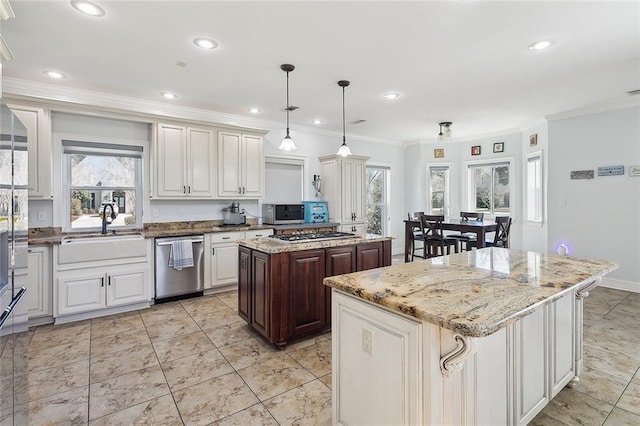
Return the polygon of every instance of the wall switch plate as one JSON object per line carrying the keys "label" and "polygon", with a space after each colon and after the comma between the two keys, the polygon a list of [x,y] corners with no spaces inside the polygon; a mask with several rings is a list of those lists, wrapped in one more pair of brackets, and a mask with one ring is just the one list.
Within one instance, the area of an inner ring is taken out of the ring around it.
{"label": "wall switch plate", "polygon": [[158,209],[153,209],[153,217],[158,217],[159,214]]}
{"label": "wall switch plate", "polygon": [[45,221],[46,219],[46,212],[43,210],[38,210],[37,213],[37,220],[40,221]]}
{"label": "wall switch plate", "polygon": [[368,353],[370,356],[372,353],[372,331],[365,328],[363,328],[362,331],[362,348],[363,352]]}

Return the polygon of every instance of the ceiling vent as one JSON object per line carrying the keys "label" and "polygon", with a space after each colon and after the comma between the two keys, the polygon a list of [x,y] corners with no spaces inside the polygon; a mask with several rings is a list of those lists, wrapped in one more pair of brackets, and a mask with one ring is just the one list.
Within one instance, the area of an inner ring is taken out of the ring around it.
{"label": "ceiling vent", "polygon": [[640,89],[635,90],[629,91],[626,93],[629,95],[640,95]]}

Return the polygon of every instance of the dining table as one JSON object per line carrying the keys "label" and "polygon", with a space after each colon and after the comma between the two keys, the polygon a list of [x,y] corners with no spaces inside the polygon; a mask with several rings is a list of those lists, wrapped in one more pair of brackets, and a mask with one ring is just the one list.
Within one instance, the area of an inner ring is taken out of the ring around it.
{"label": "dining table", "polygon": [[[476,248],[485,248],[485,235],[490,232],[495,232],[497,229],[497,224],[494,222],[445,218],[445,221],[442,222],[442,227],[444,231],[458,231],[462,233],[474,233],[476,236]],[[405,226],[404,263],[410,262],[413,233],[415,228],[420,228],[420,222],[418,218],[412,219],[404,220]]]}

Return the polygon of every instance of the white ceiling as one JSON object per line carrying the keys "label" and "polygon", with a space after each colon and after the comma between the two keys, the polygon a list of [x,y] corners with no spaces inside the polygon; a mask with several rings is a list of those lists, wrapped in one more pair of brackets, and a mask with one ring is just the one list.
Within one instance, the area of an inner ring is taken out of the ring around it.
{"label": "white ceiling", "polygon": [[[297,66],[290,76],[290,99],[299,109],[291,113],[292,125],[310,126],[313,118],[326,120],[320,127],[341,134],[341,90],[336,83],[343,78],[352,81],[346,92],[347,134],[399,141],[434,139],[440,121],[452,121],[454,138],[513,129],[547,115],[629,101],[627,91],[640,89],[640,1],[496,2],[463,0],[438,2],[364,2],[126,1],[94,0],[107,11],[103,18],[88,17],[75,11],[68,1],[10,1],[16,17],[2,23],[2,34],[16,58],[3,66],[3,77],[39,82],[53,83],[42,71],[54,69],[66,74],[66,79],[52,84],[249,116],[248,107],[261,108],[260,118],[285,123],[285,73],[279,69],[284,62]],[[193,39],[200,36],[214,38],[221,47],[208,52],[194,46]],[[528,51],[529,43],[552,38],[556,44],[544,51]],[[384,101],[381,95],[392,90],[402,95],[396,101]],[[165,91],[175,92],[180,97],[173,101],[164,101],[159,94]]]}

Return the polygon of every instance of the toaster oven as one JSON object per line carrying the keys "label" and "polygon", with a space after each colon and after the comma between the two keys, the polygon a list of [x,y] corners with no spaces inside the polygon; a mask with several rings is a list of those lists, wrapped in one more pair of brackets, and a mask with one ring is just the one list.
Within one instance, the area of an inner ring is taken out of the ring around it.
{"label": "toaster oven", "polygon": [[305,208],[304,204],[263,204],[262,211],[263,223],[276,225],[289,224],[300,224],[305,222]]}

